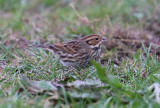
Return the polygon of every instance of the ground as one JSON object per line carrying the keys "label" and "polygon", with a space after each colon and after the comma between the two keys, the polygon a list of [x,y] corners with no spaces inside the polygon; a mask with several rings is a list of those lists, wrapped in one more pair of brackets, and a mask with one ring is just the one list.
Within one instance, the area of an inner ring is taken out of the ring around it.
{"label": "ground", "polygon": [[[129,108],[145,108],[147,107],[160,108],[160,73],[160,39],[160,0],[77,0],[0,0],[0,107],[23,107],[27,108],[34,107],[73,107],[77,107],[81,108],[86,107],[94,107]],[[50,43],[66,41],[84,36],[90,34],[99,34],[107,38],[107,42],[103,43],[103,52],[101,58],[101,63],[92,62],[93,66],[82,70],[70,69],[64,67],[54,55],[42,48],[31,47],[37,44],[46,43]]]}

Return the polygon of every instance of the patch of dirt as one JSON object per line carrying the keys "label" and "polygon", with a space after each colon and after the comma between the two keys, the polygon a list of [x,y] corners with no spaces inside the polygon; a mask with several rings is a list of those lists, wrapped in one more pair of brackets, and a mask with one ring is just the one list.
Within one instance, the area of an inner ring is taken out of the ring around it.
{"label": "patch of dirt", "polygon": [[145,24],[144,28],[155,35],[157,39],[158,38],[159,40],[160,34],[160,6],[158,6],[155,10],[151,17],[145,22]]}
{"label": "patch of dirt", "polygon": [[14,33],[8,37],[9,38],[2,43],[6,46],[8,46],[12,45],[12,48],[17,48],[21,49],[28,48],[29,41],[22,35],[19,33]]}
{"label": "patch of dirt", "polygon": [[[110,37],[107,42],[104,42],[103,44],[106,48],[109,51],[102,56],[104,56],[106,57],[106,54],[109,54],[107,58],[107,62],[109,57],[110,58],[117,64],[120,64],[123,59],[127,57],[131,57],[131,55],[136,54],[137,51],[141,49],[142,51],[144,50],[142,46],[143,44],[147,49],[151,45],[150,53],[155,54],[155,50],[156,48],[156,53],[160,60],[160,47],[159,40],[158,42],[156,37],[151,33],[147,31],[143,30],[139,30],[135,28],[128,28],[116,27],[112,27],[115,29],[110,29],[106,30],[107,32],[107,36],[105,37]],[[102,59],[102,63],[105,64],[106,58],[103,60]],[[111,52],[113,53],[110,54],[110,51]],[[144,54],[145,56],[145,53]]]}

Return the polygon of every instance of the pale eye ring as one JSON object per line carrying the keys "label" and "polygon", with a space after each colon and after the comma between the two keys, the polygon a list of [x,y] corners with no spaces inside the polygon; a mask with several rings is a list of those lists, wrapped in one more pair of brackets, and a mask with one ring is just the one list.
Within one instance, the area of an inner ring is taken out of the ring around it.
{"label": "pale eye ring", "polygon": [[98,38],[95,38],[95,40],[98,40]]}

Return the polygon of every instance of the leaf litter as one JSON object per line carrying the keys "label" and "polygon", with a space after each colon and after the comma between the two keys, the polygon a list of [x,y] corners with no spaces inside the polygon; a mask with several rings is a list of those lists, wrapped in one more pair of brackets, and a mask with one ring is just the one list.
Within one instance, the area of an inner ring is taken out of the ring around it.
{"label": "leaf litter", "polygon": [[[46,80],[36,81],[30,80],[26,77],[28,76],[21,76],[18,82],[19,82],[20,88],[18,91],[18,93],[22,93],[25,92],[26,94],[37,95],[45,95],[49,96],[48,99],[49,102],[53,103],[59,100],[62,100],[63,102],[63,98],[65,98],[64,93],[65,91],[65,95],[66,93],[68,99],[77,99],[77,101],[81,99],[85,99],[87,100],[89,99],[95,101],[102,97],[105,94],[103,93],[107,93],[105,89],[104,88],[108,87],[108,85],[103,83],[98,79],[89,79],[85,81],[77,80],[70,82],[66,82],[66,84],[62,83],[62,81],[57,82],[55,81],[44,81]],[[108,94],[109,95],[110,95],[109,91]]]}

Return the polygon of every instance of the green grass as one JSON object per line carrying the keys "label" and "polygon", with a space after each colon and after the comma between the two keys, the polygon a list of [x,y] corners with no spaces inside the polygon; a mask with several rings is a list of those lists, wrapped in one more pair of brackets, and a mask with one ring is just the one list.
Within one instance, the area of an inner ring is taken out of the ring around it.
{"label": "green grass", "polygon": [[[100,107],[119,108],[144,108],[148,107],[159,108],[160,104],[157,102],[155,90],[160,90],[160,63],[155,55],[150,53],[150,47],[143,47],[130,57],[123,59],[120,65],[116,65],[108,54],[105,58],[109,59],[105,66],[100,66],[100,64],[93,62],[94,65],[84,70],[73,70],[63,67],[59,60],[56,58],[49,52],[43,49],[27,48],[23,39],[29,42],[37,42],[41,40],[46,40],[52,43],[60,41],[69,40],[79,36],[80,35],[86,35],[94,33],[100,33],[103,25],[114,30],[114,25],[121,25],[121,27],[130,27],[138,25],[138,29],[143,30],[143,26],[146,22],[142,19],[150,18],[155,9],[160,4],[159,0],[119,0],[121,1],[113,0],[95,0],[88,4],[84,1],[78,0],[74,2],[75,7],[78,13],[82,17],[87,17],[91,22],[95,19],[99,19],[99,21],[93,23],[94,27],[94,31],[90,25],[79,20],[77,14],[70,6],[70,0],[29,0],[29,2],[24,0],[0,0],[0,14],[1,12],[0,21],[0,108],[17,107],[23,108],[50,107],[54,106],[59,107],[73,107],[83,108],[87,107],[94,108]],[[40,81],[45,80],[43,86],[47,85],[46,81],[55,81],[64,85],[77,80],[87,82],[91,80],[101,81],[106,85],[102,87],[95,87],[95,85],[91,86],[87,83],[87,86],[83,88],[73,87],[78,84],[75,84],[71,87],[65,86],[60,88],[58,92],[60,98],[49,101],[55,94],[50,91],[43,92],[43,91],[37,91],[37,94],[33,95],[25,88],[26,86],[21,79],[24,74],[31,80],[36,81]],[[20,92],[20,88],[24,88],[24,92]],[[108,36],[106,32],[105,34],[106,38]],[[150,89],[153,84],[154,88]],[[110,51],[111,54],[115,52]],[[83,94],[84,98],[81,97]]]}

